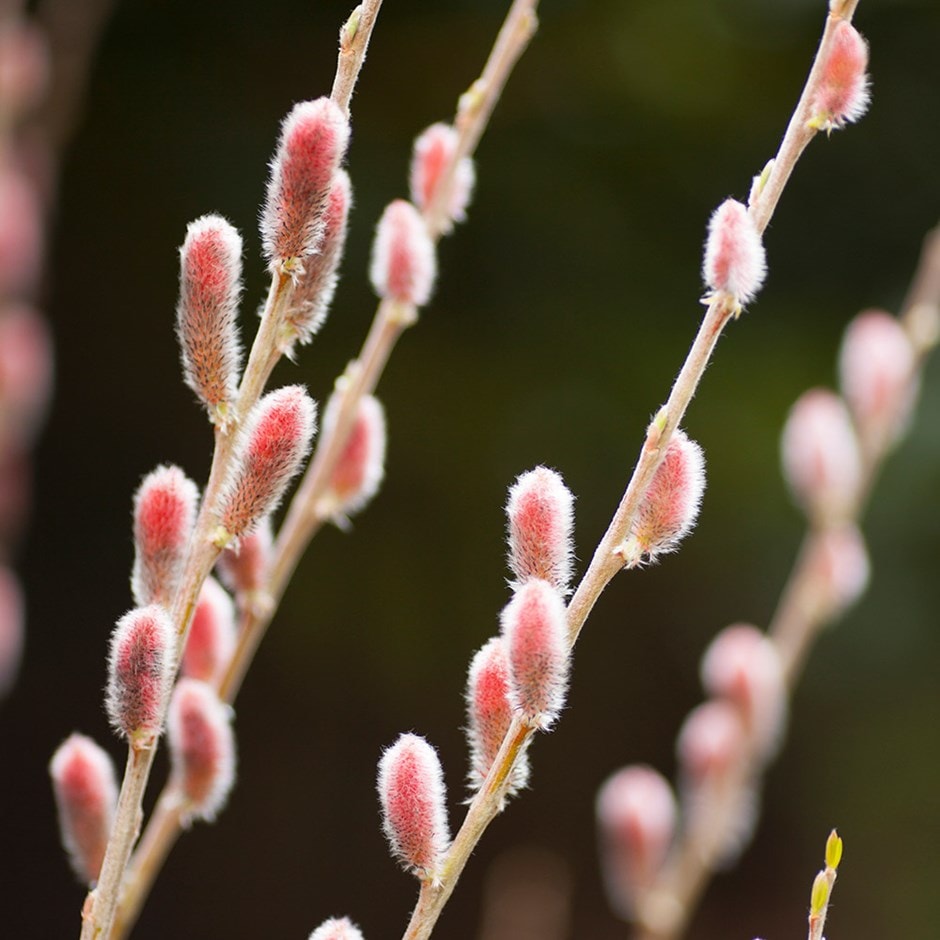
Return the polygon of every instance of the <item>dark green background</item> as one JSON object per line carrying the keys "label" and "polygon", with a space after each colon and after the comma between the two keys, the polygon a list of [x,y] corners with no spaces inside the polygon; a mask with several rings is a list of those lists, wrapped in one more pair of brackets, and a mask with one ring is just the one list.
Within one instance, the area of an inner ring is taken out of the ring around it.
{"label": "dark green background", "polygon": [[[811,61],[827,5],[821,0],[547,0],[540,29],[479,148],[478,188],[468,224],[442,246],[440,287],[420,323],[401,343],[380,386],[390,425],[387,483],[350,535],[325,530],[309,550],[237,705],[240,777],[228,808],[214,827],[199,826],[178,845],[139,925],[139,938],[303,937],[328,915],[349,914],[372,940],[399,937],[415,896],[415,882],[394,868],[380,834],[373,776],[380,749],[405,730],[423,733],[440,749],[457,821],[466,764],[461,693],[468,658],[493,632],[506,597],[502,505],[513,477],[540,462],[560,470],[577,496],[577,549],[582,571],[628,478],[647,420],[664,398],[700,318],[700,253],[708,213],[729,194],[744,199],[752,176],[774,152]],[[179,374],[173,330],[177,253],[187,222],[207,211],[223,212],[246,236],[245,329],[266,288],[255,222],[280,118],[295,101],[329,92],[343,2],[141,2],[119,4],[94,69],[85,119],[65,164],[52,252],[49,306],[59,356],[56,400],[38,453],[33,522],[20,565],[29,597],[29,640],[19,685],[0,713],[3,935],[44,938],[77,936],[81,897],[58,847],[45,766],[54,747],[73,729],[92,734],[124,762],[101,709],[105,650],[112,623],[129,607],[131,492],[157,462],[173,461],[203,480],[212,438]],[[808,386],[834,382],[833,359],[844,323],[863,306],[897,307],[940,203],[940,13],[935,0],[862,0],[856,22],[872,43],[873,108],[858,126],[812,143],[765,238],[771,272],[761,297],[723,339],[685,425],[708,454],[709,485],[698,529],[679,553],[651,570],[621,576],[602,598],[578,646],[568,708],[554,733],[534,744],[532,786],[487,833],[439,926],[441,940],[477,938],[484,880],[492,861],[514,846],[536,847],[564,860],[573,887],[571,940],[614,940],[628,935],[605,907],[595,861],[593,797],[604,776],[626,762],[647,761],[672,775],[675,731],[701,696],[696,663],[712,635],[736,619],[766,625],[799,543],[802,525],[778,477],[777,438],[788,406]],[[940,923],[938,532],[940,378],[931,366],[913,431],[882,479],[866,523],[875,575],[865,603],[821,639],[793,704],[791,733],[768,779],[758,836],[735,870],[716,879],[689,935],[703,940],[799,937],[828,828],[838,825],[846,846],[828,937],[935,937]],[[479,69],[505,9],[492,0],[386,0],[357,94],[349,166],[357,198],[341,287],[326,331],[277,381],[304,382],[321,401],[360,342],[375,307],[366,276],[371,230],[386,201],[403,195],[411,140],[426,124],[445,118]]]}

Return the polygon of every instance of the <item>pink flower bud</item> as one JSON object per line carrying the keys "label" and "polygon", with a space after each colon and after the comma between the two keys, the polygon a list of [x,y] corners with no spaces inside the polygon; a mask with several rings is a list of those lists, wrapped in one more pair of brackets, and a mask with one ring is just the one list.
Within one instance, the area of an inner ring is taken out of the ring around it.
{"label": "pink flower bud", "polygon": [[867,587],[870,573],[870,566],[863,536],[854,524],[846,524],[835,527],[829,527],[816,536],[810,563],[816,572],[820,587],[819,608],[815,614],[824,623],[838,618],[861,597]]}
{"label": "pink flower bud", "polygon": [[99,875],[111,830],[118,797],[118,788],[113,764],[108,754],[91,739],[76,733],[65,740],[52,757],[49,768],[58,814],[61,838],[77,877],[86,884],[93,885]]}
{"label": "pink flower bud", "polygon": [[[370,394],[360,399],[357,414],[342,452],[333,471],[319,511],[325,517],[344,517],[361,511],[377,492],[383,479],[386,447],[386,428],[384,411],[379,401]],[[332,434],[343,402],[343,394],[336,392],[331,397],[324,412],[323,423],[324,438]]]}
{"label": "pink flower bud", "polygon": [[599,791],[596,803],[596,814],[603,843],[603,855],[606,885],[611,904],[628,920],[636,910],[638,901],[653,883],[665,860],[674,836],[677,816],[676,800],[670,785],[656,770],[644,765],[634,765],[622,769],[608,778]]}
{"label": "pink flower bud", "polygon": [[218,698],[214,690],[204,682],[189,678],[181,678],[177,684],[170,702],[167,718],[167,735],[170,751],[172,771],[171,782],[185,800],[185,817],[212,821],[225,804],[235,779],[235,747],[231,721],[232,710]]}
{"label": "pink flower bud", "polygon": [[206,407],[213,422],[225,427],[237,393],[241,364],[241,353],[237,323],[238,308],[241,289],[241,238],[233,226],[220,216],[207,214],[190,224],[180,254],[180,291],[177,312],[177,334],[180,342],[184,379]]}
{"label": "pink flower bud", "polygon": [[0,30],[0,109],[5,114],[8,125],[27,115],[30,110],[38,105],[48,85],[51,65],[48,46],[43,33],[39,26],[27,21],[8,16]]}
{"label": "pink flower bud", "polygon": [[857,121],[867,110],[870,99],[867,71],[868,61],[868,44],[850,22],[842,21],[836,27],[821,64],[821,72],[812,97],[810,126],[830,132],[834,128],[841,128],[847,123]]}
{"label": "pink flower bud", "polygon": [[111,639],[106,697],[106,708],[111,724],[118,733],[126,737],[134,749],[149,748],[161,732],[165,709],[175,673],[175,631],[164,609],[156,604],[131,611],[118,621]]}
{"label": "pink flower bud", "polygon": [[273,270],[279,268],[299,276],[304,271],[304,260],[318,250],[323,228],[323,217],[333,178],[345,155],[349,137],[349,123],[343,109],[326,97],[296,104],[283,122],[277,150],[272,161],[261,225],[264,252]]}
{"label": "pink flower bud", "polygon": [[[11,304],[0,312],[0,407],[3,413],[4,430],[15,438],[16,446],[24,447],[29,445],[44,416],[51,393],[53,381],[53,352],[50,332],[45,320],[37,311],[27,305]],[[5,448],[11,444],[0,444]]]}
{"label": "pink flower bud", "polygon": [[705,466],[703,452],[697,443],[689,439],[682,430],[677,429],[666,447],[664,456],[639,506],[631,536],[636,551],[654,561],[659,554],[675,551],[679,543],[693,527],[697,519],[705,486]]}
{"label": "pink flower bud", "polygon": [[573,496],[557,472],[541,466],[519,476],[510,490],[506,510],[508,522],[509,565],[516,578],[516,584],[520,585],[530,578],[539,578],[547,581],[563,593],[568,593],[573,565]]}
{"label": "pink flower bud", "polygon": [[904,329],[896,318],[882,311],[870,310],[856,316],[846,329],[840,353],[839,366],[842,391],[862,440],[885,445],[894,444],[906,429],[918,388],[916,354]]}
{"label": "pink flower bud", "polygon": [[[444,183],[447,170],[455,156],[458,142],[458,133],[452,126],[437,122],[429,127],[415,140],[410,173],[411,201],[426,214],[437,197],[439,189]],[[444,206],[446,214],[443,221],[444,233],[451,231],[454,222],[463,222],[466,217],[466,209],[470,201],[475,181],[475,170],[472,158],[464,157],[455,166],[451,190]]]}
{"label": "pink flower bud", "polygon": [[677,752],[684,775],[693,782],[726,774],[744,754],[746,736],[740,712],[736,706],[725,700],[713,700],[704,703],[693,710],[687,717],[680,731],[677,742]]}
{"label": "pink flower bud", "polygon": [[215,579],[209,576],[203,584],[193,617],[185,647],[182,655],[181,672],[186,676],[212,684],[219,680],[227,667],[236,644],[235,608],[232,599]]}
{"label": "pink flower bud", "polygon": [[288,485],[299,470],[308,451],[315,428],[316,406],[301,385],[282,387],[266,395],[258,402],[248,417],[233,470],[222,495],[220,523],[222,531],[217,534],[216,543],[223,547],[232,539],[250,533],[261,519],[276,508]]}
{"label": "pink flower bud", "polygon": [[322,220],[323,229],[318,251],[306,260],[304,274],[297,279],[291,299],[291,306],[285,318],[285,332],[284,347],[289,355],[295,340],[306,345],[318,333],[325,321],[334,295],[338,279],[338,269],[342,259],[347,235],[347,220],[352,201],[351,186],[348,174],[342,170],[338,170],[332,180]]}
{"label": "pink flower bud", "polygon": [[858,445],[846,407],[838,396],[826,389],[813,389],[804,393],[791,408],[783,430],[781,445],[783,472],[797,502],[813,521],[830,522],[846,518],[854,511],[862,479],[862,468]]}
{"label": "pink flower bud", "polygon": [[43,231],[42,212],[39,198],[33,185],[22,172],[10,166],[0,168],[0,295],[18,295],[29,291],[35,286],[41,265],[43,249]]}
{"label": "pink flower bud", "polygon": [[417,307],[424,306],[429,300],[436,276],[436,253],[423,219],[412,204],[403,200],[395,200],[387,206],[378,224],[372,252],[370,275],[374,290],[381,297]]}
{"label": "pink flower bud", "polygon": [[701,671],[703,686],[710,695],[723,698],[737,706],[754,746],[762,755],[769,756],[776,748],[784,726],[787,701],[781,662],[775,646],[767,636],[753,626],[738,624],[726,628],[715,637],[703,656]]}
{"label": "pink flower bud", "polygon": [[220,556],[217,565],[218,574],[228,589],[234,593],[240,607],[250,607],[267,588],[268,574],[273,552],[273,536],[270,516],[264,516],[251,533],[242,537],[236,545],[227,547]]}
{"label": "pink flower bud", "polygon": [[194,525],[198,495],[197,487],[177,466],[159,466],[145,478],[135,494],[133,511],[135,555],[131,581],[132,592],[136,604],[143,606],[154,603],[168,604],[175,594],[185,561]]}
{"label": "pink flower bud", "polygon": [[501,614],[501,628],[507,647],[510,676],[510,700],[514,708],[531,726],[548,731],[564,706],[570,657],[567,640],[566,607],[560,593],[548,582],[538,579],[529,579],[519,588]]}
{"label": "pink flower bud", "polygon": [[308,940],[364,940],[363,935],[356,925],[346,918],[337,919],[333,918],[325,922],[311,934]]}
{"label": "pink flower bud", "polygon": [[6,695],[15,682],[21,660],[24,640],[24,608],[22,592],[18,580],[11,570],[0,564],[0,697]]}
{"label": "pink flower bud", "polygon": [[[505,640],[501,635],[490,639],[475,655],[470,665],[466,692],[467,720],[466,730],[470,754],[469,784],[472,791],[478,790],[488,774],[511,724],[512,710],[509,698],[509,670]],[[528,755],[521,754],[511,775],[508,795],[513,795],[527,784],[529,773]]]}
{"label": "pink flower bud", "polygon": [[391,747],[384,751],[379,764],[377,785],[382,811],[384,831],[393,854],[406,870],[411,870],[420,880],[435,879],[440,861],[449,841],[443,773],[436,751],[425,739],[413,734],[402,734]]}
{"label": "pink flower bud", "polygon": [[728,295],[740,304],[746,304],[754,298],[762,285],[766,275],[765,253],[761,238],[745,206],[736,200],[728,199],[713,212],[709,222],[703,267],[703,277],[711,292]]}

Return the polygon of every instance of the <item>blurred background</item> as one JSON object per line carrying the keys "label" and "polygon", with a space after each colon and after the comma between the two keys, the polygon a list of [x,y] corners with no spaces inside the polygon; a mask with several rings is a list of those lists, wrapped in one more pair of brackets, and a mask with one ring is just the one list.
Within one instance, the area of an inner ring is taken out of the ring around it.
{"label": "blurred background", "polygon": [[[826,8],[824,0],[544,0],[539,33],[521,62],[478,152],[478,187],[467,223],[441,245],[439,289],[418,326],[403,337],[378,390],[390,420],[387,482],[349,534],[327,529],[312,544],[237,703],[240,775],[228,807],[214,826],[199,825],[178,844],[141,918],[136,937],[304,937],[327,916],[349,914],[370,940],[400,936],[416,896],[416,883],[390,861],[380,831],[373,776],[381,748],[409,729],[427,736],[442,754],[455,825],[464,794],[463,683],[470,656],[494,631],[506,596],[503,503],[515,475],[541,462],[559,470],[577,496],[576,547],[582,572],[630,475],[647,421],[666,395],[701,316],[700,254],[708,214],[728,195],[740,198],[777,146],[814,54]],[[179,246],[188,222],[209,210],[225,214],[246,236],[245,331],[267,288],[255,222],[280,120],[294,101],[329,93],[346,2],[127,0],[116,5],[91,68],[86,107],[63,164],[43,297],[56,342],[56,394],[35,457],[32,518],[15,557],[28,604],[26,646],[18,682],[0,706],[3,934],[38,939],[76,936],[84,890],[74,882],[59,844],[46,766],[53,749],[74,729],[93,736],[124,763],[102,709],[106,646],[113,623],[130,605],[130,497],[144,473],[167,461],[203,481],[210,457],[210,427],[181,380],[173,328]],[[567,709],[555,732],[534,742],[531,788],[489,830],[438,926],[442,940],[479,938],[491,891],[520,856],[558,882],[560,940],[618,940],[629,932],[607,909],[598,872],[593,805],[598,785],[623,763],[648,762],[672,776],[675,733],[701,697],[697,662],[713,634],[734,620],[766,625],[799,545],[803,525],[778,476],[778,433],[790,404],[808,386],[834,383],[834,359],[843,326],[862,307],[898,308],[940,203],[940,10],[934,0],[862,0],[855,22],[872,44],[873,107],[859,125],[812,143],[765,237],[771,274],[759,299],[726,333],[685,424],[708,455],[709,488],[695,536],[654,568],[619,576],[600,600],[578,645]],[[800,937],[828,829],[836,825],[846,842],[829,937],[929,937],[940,923],[940,738],[940,581],[940,373],[931,364],[913,429],[881,479],[865,523],[874,571],[865,600],[819,641],[794,699],[788,738],[767,779],[757,836],[736,867],[713,882],[688,935],[702,940]],[[506,8],[495,0],[386,0],[355,98],[349,168],[357,197],[343,277],[327,328],[275,381],[304,383],[321,402],[360,343],[376,305],[366,275],[372,227],[388,200],[405,195],[411,139],[429,123],[451,117],[457,97],[478,74]]]}

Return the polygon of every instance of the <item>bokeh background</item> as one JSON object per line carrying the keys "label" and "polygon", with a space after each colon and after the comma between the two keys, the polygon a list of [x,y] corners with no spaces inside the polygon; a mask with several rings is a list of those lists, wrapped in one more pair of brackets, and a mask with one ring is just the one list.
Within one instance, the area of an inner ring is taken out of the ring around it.
{"label": "bokeh background", "polygon": [[[396,351],[380,387],[391,425],[387,483],[349,534],[325,530],[311,546],[237,704],[240,774],[230,805],[215,825],[195,828],[175,849],[135,934],[141,938],[304,937],[328,915],[349,914],[371,940],[400,936],[417,886],[389,860],[380,832],[373,777],[381,748],[407,729],[426,735],[441,750],[456,823],[466,764],[461,693],[468,658],[493,632],[506,597],[502,507],[516,474],[541,462],[559,469],[577,496],[577,549],[583,570],[630,473],[647,420],[664,398],[701,315],[700,254],[707,214],[728,195],[745,198],[751,178],[774,152],[814,52],[826,6],[823,0],[544,0],[541,30],[519,66],[479,150],[478,187],[468,223],[441,246],[441,278],[433,303]],[[203,480],[212,443],[205,419],[180,379],[173,329],[178,254],[186,223],[208,210],[224,213],[246,236],[245,330],[266,288],[255,222],[280,118],[295,101],[329,92],[344,1],[118,2],[94,65],[83,120],[66,157],[50,254],[47,306],[57,342],[57,394],[37,455],[33,518],[19,557],[30,621],[19,684],[0,708],[3,936],[50,938],[76,936],[82,896],[60,851],[45,766],[54,748],[73,729],[93,735],[124,762],[101,709],[105,651],[112,624],[129,606],[131,495],[143,474],[169,460]],[[778,478],[778,432],[790,404],[807,386],[834,383],[834,356],[844,323],[864,306],[898,307],[940,203],[940,11],[935,0],[862,0],[856,22],[872,43],[873,108],[858,126],[812,143],[766,236],[771,275],[759,300],[725,335],[685,425],[707,452],[710,484],[698,528],[679,553],[647,571],[621,576],[602,597],[578,646],[568,708],[555,733],[534,743],[532,787],[488,831],[438,928],[442,940],[479,938],[490,887],[520,850],[548,869],[570,901],[563,939],[618,940],[628,933],[606,908],[596,862],[593,799],[601,780],[625,762],[645,761],[672,775],[676,729],[701,696],[696,665],[711,636],[733,620],[766,624],[801,539],[801,521]],[[757,836],[736,867],[714,880],[689,934],[702,940],[801,937],[810,888],[829,828],[837,824],[846,844],[829,937],[935,937],[940,923],[940,682],[940,498],[940,373],[932,363],[912,432],[881,479],[866,524],[875,575],[865,601],[819,641],[794,701],[788,740],[767,779]],[[321,401],[361,341],[375,306],[366,275],[372,226],[388,200],[404,195],[411,140],[425,125],[451,115],[457,97],[478,73],[505,10],[497,0],[386,0],[356,97],[349,167],[357,198],[341,287],[327,329],[276,381],[305,383]]]}

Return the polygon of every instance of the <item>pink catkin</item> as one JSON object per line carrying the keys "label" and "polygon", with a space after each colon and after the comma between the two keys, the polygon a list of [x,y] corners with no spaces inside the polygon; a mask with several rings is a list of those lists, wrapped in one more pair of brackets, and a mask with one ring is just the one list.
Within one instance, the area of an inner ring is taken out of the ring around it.
{"label": "pink catkin", "polygon": [[705,465],[703,452],[697,443],[689,439],[682,430],[677,429],[666,448],[665,454],[638,509],[632,535],[639,551],[653,560],[660,554],[675,551],[679,543],[692,528],[697,519],[705,486]]}
{"label": "pink catkin", "polygon": [[509,667],[510,700],[514,709],[529,725],[547,731],[558,717],[565,701],[570,656],[567,644],[566,607],[559,591],[548,582],[532,578],[521,586],[501,614],[501,625],[507,648]]}
{"label": "pink catkin", "polygon": [[[443,183],[446,170],[453,160],[457,149],[458,135],[455,127],[436,122],[415,139],[410,172],[411,201],[425,214],[434,202]],[[449,232],[455,222],[463,222],[466,217],[466,209],[470,201],[475,181],[474,162],[467,156],[458,161],[454,172],[452,189],[443,207],[445,214],[442,231]]]}
{"label": "pink catkin", "polygon": [[0,443],[0,448],[5,450],[13,446],[21,448],[29,446],[43,419],[52,391],[54,367],[52,342],[48,326],[44,318],[33,308],[24,304],[8,304],[0,313],[0,409],[3,413],[4,432],[12,438]]}
{"label": "pink catkin", "polygon": [[812,520],[829,523],[847,518],[853,511],[858,498],[862,477],[862,467],[858,444],[846,406],[837,395],[827,389],[811,389],[803,394],[792,407],[786,420],[781,439],[781,453],[784,476],[797,502]]}
{"label": "pink catkin", "polygon": [[[385,414],[380,402],[374,396],[368,395],[360,399],[356,416],[345,445],[332,472],[324,499],[324,512],[331,516],[347,516],[361,511],[376,494],[383,480],[386,448],[386,431]],[[324,412],[322,433],[326,436],[331,434],[339,415],[343,399],[342,393],[333,393]]]}
{"label": "pink catkin", "polygon": [[220,557],[218,563],[218,574],[227,588],[235,594],[240,606],[251,602],[252,597],[265,589],[273,552],[273,534],[270,516],[263,516],[251,533],[242,537],[236,547],[227,547]]}
{"label": "pink catkin", "polygon": [[331,918],[319,926],[310,936],[307,940],[364,940],[363,935],[357,926],[347,918]]}
{"label": "pink catkin", "polygon": [[12,166],[0,167],[0,295],[19,295],[30,292],[36,285],[42,261],[43,249],[43,233],[42,212],[39,197],[33,185],[24,173]]}
{"label": "pink catkin", "polygon": [[190,224],[180,254],[180,290],[177,311],[177,334],[180,342],[184,379],[206,407],[212,420],[224,426],[237,392],[241,362],[241,351],[238,333],[237,318],[241,286],[241,263],[242,241],[236,230],[224,218],[208,214]]}
{"label": "pink catkin", "polygon": [[573,565],[573,496],[558,473],[545,467],[538,467],[519,476],[510,491],[506,509],[508,526],[509,565],[519,585],[531,578],[540,578],[549,582],[563,593],[568,593]]}
{"label": "pink catkin", "polygon": [[131,580],[132,591],[136,605],[143,606],[154,603],[168,604],[176,590],[185,560],[194,524],[198,497],[197,487],[177,466],[159,466],[145,478],[135,494],[133,511],[135,556]]}
{"label": "pink catkin", "polygon": [[377,785],[383,817],[383,828],[393,854],[406,870],[411,871],[422,880],[435,879],[438,864],[449,842],[443,773],[436,751],[425,739],[413,734],[403,734],[383,754],[379,764]]}
{"label": "pink catkin", "polygon": [[809,563],[815,571],[819,589],[819,607],[816,614],[824,622],[838,618],[861,597],[868,585],[870,574],[870,564],[863,536],[855,524],[848,523],[843,525],[827,527],[816,539]]}
{"label": "pink catkin", "polygon": [[221,701],[210,686],[196,679],[181,678],[174,691],[167,714],[167,732],[172,768],[172,783],[185,799],[185,817],[212,821],[225,804],[235,780],[235,745],[231,722],[231,709]]}
{"label": "pink catkin", "polygon": [[396,200],[387,206],[378,224],[373,244],[370,277],[376,293],[383,298],[418,307],[424,306],[430,298],[436,276],[436,255],[424,221],[413,205],[403,200]]}
{"label": "pink catkin", "polygon": [[112,635],[106,693],[106,709],[111,723],[117,732],[127,738],[133,748],[150,747],[162,729],[163,718],[175,671],[175,631],[165,611],[156,604],[131,611],[119,620]]}
{"label": "pink catkin", "polygon": [[680,731],[677,741],[677,752],[684,775],[691,781],[700,781],[706,778],[725,774],[735,763],[743,752],[746,738],[745,730],[739,710],[732,703],[722,700],[712,700],[699,705],[687,717]]}
{"label": "pink catkin", "polygon": [[811,107],[812,117],[810,122],[812,126],[828,131],[858,120],[867,110],[870,98],[867,70],[869,52],[867,42],[850,23],[843,21],[837,25],[823,61],[819,79],[814,91]]}
{"label": "pink catkin", "polygon": [[267,394],[258,403],[249,415],[233,470],[221,498],[220,524],[223,531],[218,534],[217,543],[224,546],[231,540],[251,532],[260,519],[274,510],[291,480],[297,473],[308,451],[315,428],[316,406],[301,386],[287,386]]}
{"label": "pink catkin", "polygon": [[24,19],[18,21],[10,17],[0,28],[0,104],[9,127],[39,104],[48,87],[51,71],[51,59],[47,42],[43,31],[39,26]]}
{"label": "pink catkin", "polygon": [[754,298],[762,285],[766,274],[766,260],[762,241],[744,205],[734,199],[728,199],[717,208],[709,221],[703,266],[703,278],[712,292],[728,295],[740,304],[746,304]]}
{"label": "pink catkin", "polygon": [[181,671],[183,675],[209,683],[215,683],[222,677],[236,645],[235,607],[232,599],[214,578],[208,577],[202,586],[182,656]]}
{"label": "pink catkin", "polygon": [[109,755],[91,739],[79,734],[72,734],[57,749],[50,762],[49,769],[58,812],[61,838],[77,877],[85,884],[92,885],[97,880],[106,850],[118,797],[118,789],[114,768]]}
{"label": "pink catkin", "polygon": [[[470,754],[469,784],[472,791],[478,790],[489,772],[512,721],[513,712],[509,697],[509,667],[505,640],[501,635],[490,639],[475,655],[470,663],[466,693],[467,721],[466,730]],[[528,755],[521,754],[511,775],[508,795],[513,795],[527,784],[529,773]]]}
{"label": "pink catkin", "polygon": [[322,235],[317,252],[308,258],[303,275],[298,279],[291,297],[291,306],[285,318],[285,349],[289,354],[295,341],[306,344],[317,334],[325,322],[335,291],[338,279],[338,269],[341,262],[346,241],[348,217],[352,202],[351,184],[347,172],[338,170],[331,183],[322,219]]}
{"label": "pink catkin", "polygon": [[0,697],[5,696],[13,685],[19,670],[24,642],[24,607],[22,591],[18,580],[12,571],[0,564]]}
{"label": "pink catkin", "polygon": [[349,140],[349,122],[342,109],[328,98],[296,104],[283,122],[277,150],[273,159],[261,221],[264,254],[273,268],[289,269],[298,276],[303,272],[304,260],[318,250],[323,230],[323,216],[328,200],[332,180],[344,157]]}

